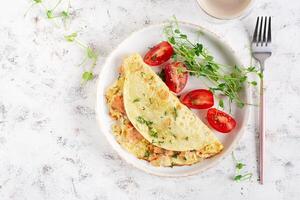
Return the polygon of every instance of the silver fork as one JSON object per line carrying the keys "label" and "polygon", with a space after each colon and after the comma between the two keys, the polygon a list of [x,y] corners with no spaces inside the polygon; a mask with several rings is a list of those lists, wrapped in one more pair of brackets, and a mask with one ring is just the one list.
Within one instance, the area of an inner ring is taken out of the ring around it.
{"label": "silver fork", "polygon": [[[262,17],[257,17],[257,20],[254,32],[252,43],[252,54],[255,59],[260,63],[260,69],[262,76],[264,71],[264,64],[266,59],[270,57],[272,53],[271,48],[271,17],[266,17],[268,16]],[[260,95],[259,118],[259,124],[260,128],[259,133],[259,180],[262,185],[264,182],[264,164],[265,132],[265,111],[264,104],[265,106],[264,87],[264,78],[260,78]]]}

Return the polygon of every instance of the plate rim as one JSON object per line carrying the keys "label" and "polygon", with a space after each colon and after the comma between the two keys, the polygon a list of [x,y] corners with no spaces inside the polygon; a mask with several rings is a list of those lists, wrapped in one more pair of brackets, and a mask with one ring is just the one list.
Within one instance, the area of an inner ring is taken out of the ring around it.
{"label": "plate rim", "polygon": [[[141,167],[133,163],[119,153],[119,151],[106,135],[103,130],[104,126],[101,121],[99,115],[100,115],[99,110],[99,101],[100,103],[99,96],[103,94],[99,94],[100,81],[104,67],[102,67],[99,71],[96,90],[96,100],[95,107],[96,119],[100,129],[100,131],[105,137],[108,142],[114,151],[128,164],[140,170],[149,174],[161,177],[169,177],[173,178],[180,177],[185,177],[194,175],[199,174],[215,166],[227,157],[233,150],[241,139],[244,134],[246,126],[248,122],[249,114],[249,108],[247,105],[243,108],[244,109],[244,119],[239,132],[234,140],[233,140],[231,145],[225,150],[224,149],[223,155],[219,158],[214,160],[207,164],[207,166],[198,169],[194,169],[194,171],[184,173],[180,174],[166,174],[163,172],[154,172]],[[234,59],[239,63],[236,64],[242,65],[242,61],[238,58],[237,54],[229,44],[220,36],[214,32],[200,25],[193,23],[179,20],[177,23],[197,28],[204,32],[208,33],[219,40],[228,50],[232,55]],[[152,27],[163,26],[169,22],[161,22],[147,25],[132,32],[125,38],[115,47],[111,51],[105,59],[105,61],[102,66],[106,66],[111,56],[119,47],[123,43],[136,33]],[[247,102],[249,101],[251,93],[251,89],[246,89],[245,92]],[[120,148],[121,146],[118,142]],[[126,151],[125,149],[122,150]]]}

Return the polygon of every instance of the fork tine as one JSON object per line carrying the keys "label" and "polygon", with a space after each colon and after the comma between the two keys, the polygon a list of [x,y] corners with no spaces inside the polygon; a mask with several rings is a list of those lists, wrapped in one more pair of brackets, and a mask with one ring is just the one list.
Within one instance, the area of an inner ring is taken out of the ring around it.
{"label": "fork tine", "polygon": [[258,42],[262,42],[262,26],[263,22],[263,18],[261,15],[260,20],[259,33],[258,38]]}
{"label": "fork tine", "polygon": [[271,16],[269,17],[268,26],[268,33],[267,42],[270,43],[271,41]]}
{"label": "fork tine", "polygon": [[258,25],[259,23],[259,17],[257,17],[256,25],[255,28],[253,36],[253,43],[256,43],[257,41]]}
{"label": "fork tine", "polygon": [[267,16],[265,16],[264,19],[264,26],[263,39],[263,43],[266,43],[267,41],[267,29],[266,31],[267,27]]}

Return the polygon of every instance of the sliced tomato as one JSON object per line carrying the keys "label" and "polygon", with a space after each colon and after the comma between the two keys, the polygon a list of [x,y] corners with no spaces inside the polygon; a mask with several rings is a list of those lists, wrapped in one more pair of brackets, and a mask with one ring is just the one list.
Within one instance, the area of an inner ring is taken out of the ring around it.
{"label": "sliced tomato", "polygon": [[211,91],[204,89],[198,89],[189,92],[181,98],[181,102],[187,106],[187,107],[197,109],[206,109],[212,107],[214,104],[214,99],[213,94]]}
{"label": "sliced tomato", "polygon": [[216,130],[223,133],[227,133],[234,129],[236,125],[236,123],[235,119],[226,113],[222,111],[218,110],[214,108],[210,108],[207,113],[207,119],[209,124]]}
{"label": "sliced tomato", "polygon": [[186,66],[181,62],[171,62],[173,63],[168,63],[165,67],[164,71],[165,73],[165,82],[169,89],[175,93],[178,93],[183,90],[187,82],[188,76],[188,74]]}
{"label": "sliced tomato", "polygon": [[144,58],[144,62],[149,65],[152,66],[157,66],[162,64],[170,59],[173,54],[174,51],[172,46],[166,41],[163,41],[151,48],[146,54]]}

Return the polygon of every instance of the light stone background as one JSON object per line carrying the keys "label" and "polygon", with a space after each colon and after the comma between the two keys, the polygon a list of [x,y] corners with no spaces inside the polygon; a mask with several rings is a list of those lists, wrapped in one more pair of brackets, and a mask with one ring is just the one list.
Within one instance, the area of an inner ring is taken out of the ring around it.
{"label": "light stone background", "polygon": [[[248,34],[252,32],[257,15],[273,15],[273,30],[274,52],[266,67],[267,128],[266,149],[266,183],[262,186],[257,183],[256,143],[257,123],[257,108],[252,106],[247,129],[234,153],[247,164],[247,169],[255,174],[251,182],[233,183],[234,166],[231,156],[227,157],[215,167],[201,174],[183,178],[163,178],[150,175],[138,170],[127,164],[113,151],[99,129],[95,119],[96,79],[82,88],[80,84],[81,68],[77,67],[83,57],[83,51],[72,44],[65,42],[62,36],[65,31],[45,19],[39,7],[35,7],[25,19],[23,15],[31,1],[1,1],[0,10],[0,199],[29,200],[49,199],[54,200],[90,199],[94,200],[107,199],[163,199],[167,200],[192,199],[208,199],[212,200],[227,199],[284,199],[293,200],[300,199],[300,112],[300,63],[298,59],[300,54],[300,1],[264,0],[257,0],[253,11],[243,19],[226,22],[213,22],[203,14],[194,0],[90,0],[72,1],[73,18],[68,31],[78,31],[81,39],[93,44],[100,53],[101,57],[95,71],[98,73],[108,53],[132,32],[150,24],[165,21],[175,14],[178,19],[199,24],[219,34],[232,46],[246,65],[250,63]],[[46,5],[54,5],[56,1],[45,0]],[[254,103],[258,92],[254,89],[252,97]]]}

